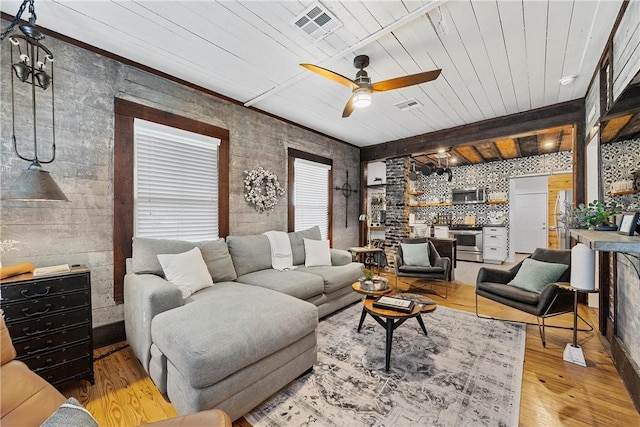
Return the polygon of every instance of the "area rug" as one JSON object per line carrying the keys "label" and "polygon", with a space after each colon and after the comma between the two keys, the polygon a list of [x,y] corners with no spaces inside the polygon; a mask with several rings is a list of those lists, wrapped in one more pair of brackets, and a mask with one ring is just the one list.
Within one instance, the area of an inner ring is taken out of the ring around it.
{"label": "area rug", "polygon": [[518,426],[520,397],[526,333],[524,325],[477,318],[472,314],[440,306],[435,312],[422,315],[428,332],[426,337],[415,319],[409,319],[394,331],[390,371],[385,373],[385,330],[368,315],[360,333],[356,331],[362,305],[356,304],[321,321],[317,330],[318,346],[318,362],[310,373],[299,378],[244,417],[255,427],[273,426]]}

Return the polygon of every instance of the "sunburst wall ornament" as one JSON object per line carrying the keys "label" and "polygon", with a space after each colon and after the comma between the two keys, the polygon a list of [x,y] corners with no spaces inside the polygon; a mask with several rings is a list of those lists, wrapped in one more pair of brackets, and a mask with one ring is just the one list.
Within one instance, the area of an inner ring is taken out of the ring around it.
{"label": "sunburst wall ornament", "polygon": [[278,197],[284,195],[285,191],[280,185],[276,174],[259,166],[257,169],[244,171],[245,177],[243,181],[245,189],[245,200],[254,206],[256,210],[260,213],[267,211],[269,212],[273,211],[278,202]]}

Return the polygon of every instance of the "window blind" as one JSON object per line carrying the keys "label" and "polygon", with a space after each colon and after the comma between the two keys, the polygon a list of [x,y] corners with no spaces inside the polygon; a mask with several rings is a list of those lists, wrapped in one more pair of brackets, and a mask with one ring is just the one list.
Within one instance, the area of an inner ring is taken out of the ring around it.
{"label": "window blind", "polygon": [[296,157],[294,167],[295,217],[295,231],[307,229],[317,225],[320,229],[321,233],[323,239],[328,239],[329,223],[329,172],[331,166],[324,164],[298,158]]}
{"label": "window blind", "polygon": [[135,235],[139,237],[147,237],[196,241],[214,239],[218,239],[218,147],[221,140],[139,119],[134,120],[134,157],[135,171],[134,175]]}

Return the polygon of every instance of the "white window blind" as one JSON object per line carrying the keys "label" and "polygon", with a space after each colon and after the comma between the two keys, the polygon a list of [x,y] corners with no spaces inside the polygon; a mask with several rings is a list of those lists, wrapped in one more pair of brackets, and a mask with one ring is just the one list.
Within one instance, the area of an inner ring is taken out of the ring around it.
{"label": "white window blind", "polygon": [[142,120],[134,119],[134,154],[135,172],[134,177],[135,229],[135,236],[198,241],[218,238],[218,148],[221,140],[210,137]]}
{"label": "white window blind", "polygon": [[294,167],[295,205],[295,231],[298,231],[310,228],[316,225],[320,227],[321,234],[323,239],[328,239],[329,223],[329,172],[331,166],[324,164],[297,158],[296,157]]}

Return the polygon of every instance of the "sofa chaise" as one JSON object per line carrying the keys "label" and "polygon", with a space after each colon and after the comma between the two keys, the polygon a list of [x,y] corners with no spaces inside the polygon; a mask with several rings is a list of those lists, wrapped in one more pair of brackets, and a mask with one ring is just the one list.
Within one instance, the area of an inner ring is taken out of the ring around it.
{"label": "sofa chaise", "polygon": [[[352,291],[351,284],[362,275],[362,264],[351,262],[351,255],[345,251],[331,249],[331,266],[305,267],[304,239],[320,240],[320,230],[315,227],[304,231],[288,233],[296,269],[291,271],[281,271],[271,268],[271,251],[268,239],[265,235],[229,236],[226,241],[192,242],[169,240],[134,238],[132,258],[128,260],[124,286],[126,335],[132,349],[160,391],[166,393],[180,415],[216,407],[224,410],[234,421],[294,379],[312,368],[318,358],[315,331],[319,318],[357,301],[360,296]],[[156,255],[181,253],[199,247],[214,284],[184,298],[178,288],[165,279]]]}

